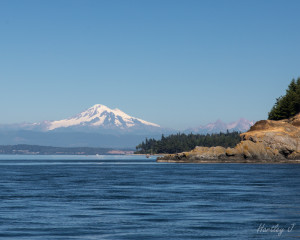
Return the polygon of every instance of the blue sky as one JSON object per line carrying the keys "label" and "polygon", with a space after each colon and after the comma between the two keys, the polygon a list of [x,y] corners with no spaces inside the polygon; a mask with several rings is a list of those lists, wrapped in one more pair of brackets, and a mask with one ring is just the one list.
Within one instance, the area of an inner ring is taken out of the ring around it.
{"label": "blue sky", "polygon": [[220,119],[229,122],[242,117],[252,120],[265,119],[276,98],[285,93],[286,88],[292,78],[300,77],[300,20],[299,16],[300,4],[298,0],[278,1],[274,0],[224,1],[211,0],[203,1],[198,0],[104,1],[53,1],[28,1],[1,0],[0,5],[0,79],[1,83],[0,106],[1,117],[0,123],[31,122],[62,119],[73,115],[97,103],[113,108],[118,108],[131,115],[168,127],[182,129],[208,123]]}

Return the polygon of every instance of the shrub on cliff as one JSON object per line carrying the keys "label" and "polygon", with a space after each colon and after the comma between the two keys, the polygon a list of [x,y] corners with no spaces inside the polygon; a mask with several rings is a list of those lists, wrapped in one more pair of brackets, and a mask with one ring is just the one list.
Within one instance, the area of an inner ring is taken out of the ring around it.
{"label": "shrub on cliff", "polygon": [[277,120],[286,119],[294,116],[298,113],[300,112],[300,78],[298,78],[296,82],[294,79],[293,79],[288,87],[288,88],[285,95],[280,97],[276,99],[276,103],[275,104],[269,113],[268,118],[270,120]]}

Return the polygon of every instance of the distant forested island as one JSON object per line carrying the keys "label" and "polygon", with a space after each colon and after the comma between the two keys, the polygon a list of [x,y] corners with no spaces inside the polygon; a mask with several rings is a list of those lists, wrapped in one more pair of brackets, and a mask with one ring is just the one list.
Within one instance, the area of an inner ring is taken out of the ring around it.
{"label": "distant forested island", "polygon": [[201,134],[185,134],[183,133],[173,134],[166,137],[163,134],[160,140],[157,140],[153,138],[147,139],[137,146],[136,147],[136,152],[134,153],[141,154],[146,154],[177,153],[185,151],[189,151],[193,149],[197,146],[211,147],[215,146],[232,147],[236,145],[240,142],[240,132],[235,131],[235,132],[227,132],[226,133],[206,134],[207,135]]}
{"label": "distant forested island", "polygon": [[125,149],[117,150],[110,148],[103,148],[81,147],[58,147],[46,146],[32,145],[21,144],[17,145],[0,145],[0,154],[25,154],[48,155],[93,155],[100,154],[98,155],[115,154],[130,154],[134,152],[129,149]]}

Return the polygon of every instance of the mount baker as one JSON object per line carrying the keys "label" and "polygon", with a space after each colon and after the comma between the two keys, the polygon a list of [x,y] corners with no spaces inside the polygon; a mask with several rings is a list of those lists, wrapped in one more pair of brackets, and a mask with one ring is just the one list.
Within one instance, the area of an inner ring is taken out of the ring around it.
{"label": "mount baker", "polygon": [[[133,117],[118,109],[111,109],[104,105],[97,104],[72,117],[66,119],[51,121],[44,121],[36,123],[6,124],[0,125],[0,145],[23,144],[57,146],[68,146],[113,147],[134,147],[146,138],[158,138],[163,134],[177,133],[177,130],[164,128],[157,124],[146,121],[137,117]],[[185,130],[184,133],[201,133],[203,134],[216,132],[237,131],[243,132],[248,130],[254,123],[245,119],[241,119],[228,125],[219,120],[217,122],[195,128]]]}
{"label": "mount baker", "polygon": [[54,121],[45,121],[38,123],[29,124],[28,127],[32,129],[40,129],[45,131],[60,130],[88,130],[95,131],[96,129],[109,130],[113,130],[120,131],[129,132],[141,130],[159,132],[163,129],[158,124],[152,123],[129,115],[118,109],[111,109],[104,105],[97,104],[84,111],[70,118]]}

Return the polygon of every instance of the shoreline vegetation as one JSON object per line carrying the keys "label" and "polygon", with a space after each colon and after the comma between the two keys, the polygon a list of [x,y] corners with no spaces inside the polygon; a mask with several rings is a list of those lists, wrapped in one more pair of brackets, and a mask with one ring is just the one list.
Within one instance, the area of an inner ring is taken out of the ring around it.
{"label": "shoreline vegetation", "polygon": [[241,140],[234,148],[220,146],[212,147],[198,146],[190,151],[167,155],[157,158],[157,162],[195,163],[300,163],[300,77],[297,81],[293,79],[289,85],[285,95],[277,98],[275,103],[268,115],[268,120],[262,120],[255,123],[247,132],[240,134]]}
{"label": "shoreline vegetation", "polygon": [[179,153],[185,151],[189,151],[193,149],[197,146],[211,147],[215,146],[232,147],[236,146],[240,141],[240,132],[234,131],[236,132],[231,132],[227,131],[226,133],[221,133],[223,132],[212,134],[186,134],[182,133],[174,134],[167,136],[162,135],[160,141],[153,138],[147,139],[137,146],[136,145],[136,150],[135,154],[168,154]]}

